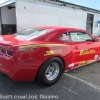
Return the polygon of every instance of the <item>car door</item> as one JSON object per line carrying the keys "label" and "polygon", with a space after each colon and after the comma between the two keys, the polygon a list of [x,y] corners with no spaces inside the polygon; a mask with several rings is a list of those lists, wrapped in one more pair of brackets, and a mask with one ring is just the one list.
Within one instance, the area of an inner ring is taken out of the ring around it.
{"label": "car door", "polygon": [[72,43],[72,52],[73,54],[72,59],[72,63],[74,63],[74,67],[78,67],[86,64],[91,63],[95,61],[96,61],[97,57],[98,59],[99,53],[99,43],[98,42],[94,42],[91,36],[88,34],[87,33],[78,31],[79,32],[69,32]]}

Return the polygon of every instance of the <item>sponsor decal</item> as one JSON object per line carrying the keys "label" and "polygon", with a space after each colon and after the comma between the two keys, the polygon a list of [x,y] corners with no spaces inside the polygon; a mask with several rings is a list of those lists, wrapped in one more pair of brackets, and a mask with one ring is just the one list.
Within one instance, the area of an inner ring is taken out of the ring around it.
{"label": "sponsor decal", "polygon": [[69,40],[69,36],[65,34],[62,34],[62,40],[66,41]]}
{"label": "sponsor decal", "polygon": [[74,32],[75,33],[69,33],[72,35],[70,35],[72,40],[76,40],[79,39],[79,38],[78,34]]}
{"label": "sponsor decal", "polygon": [[100,60],[100,56],[99,55],[98,60]]}
{"label": "sponsor decal", "polygon": [[80,66],[93,63],[97,61],[95,60],[86,60],[88,61],[83,61],[79,63],[79,67]]}
{"label": "sponsor decal", "polygon": [[94,58],[95,61],[99,61],[100,59],[100,55],[95,55]]}
{"label": "sponsor decal", "polygon": [[94,62],[94,60],[89,60],[88,63],[90,64]]}
{"label": "sponsor decal", "polygon": [[80,52],[80,56],[87,55],[95,53],[95,50],[86,50],[88,51],[81,50]]}
{"label": "sponsor decal", "polygon": [[74,67],[74,63],[71,64],[70,63],[68,67],[71,68],[69,67]]}
{"label": "sponsor decal", "polygon": [[0,65],[1,66],[2,66],[1,62]]}
{"label": "sponsor decal", "polygon": [[35,48],[46,47],[59,46],[66,46],[68,45],[60,44],[40,44],[36,45],[30,45],[24,46],[20,46],[18,50],[21,51],[27,50],[31,50]]}
{"label": "sponsor decal", "polygon": [[31,46],[22,46],[24,47],[19,47],[19,51],[30,50],[35,48]]}
{"label": "sponsor decal", "polygon": [[83,61],[79,63],[79,67],[80,66],[87,64],[88,64],[89,61]]}
{"label": "sponsor decal", "polygon": [[100,56],[96,55],[95,54],[94,60],[98,60],[98,57]]}
{"label": "sponsor decal", "polygon": [[48,50],[50,51],[45,51],[47,52],[43,55],[45,56],[49,56],[50,55],[62,53],[62,50]]}
{"label": "sponsor decal", "polygon": [[96,60],[92,60],[94,61],[91,63],[98,62]]}

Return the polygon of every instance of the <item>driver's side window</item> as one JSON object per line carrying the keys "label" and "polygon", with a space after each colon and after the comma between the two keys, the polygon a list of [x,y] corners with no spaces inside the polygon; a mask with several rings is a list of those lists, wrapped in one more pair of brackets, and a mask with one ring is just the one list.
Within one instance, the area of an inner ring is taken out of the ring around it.
{"label": "driver's side window", "polygon": [[70,33],[70,37],[72,42],[83,42],[88,40],[92,40],[92,37],[87,34],[83,32],[68,32]]}

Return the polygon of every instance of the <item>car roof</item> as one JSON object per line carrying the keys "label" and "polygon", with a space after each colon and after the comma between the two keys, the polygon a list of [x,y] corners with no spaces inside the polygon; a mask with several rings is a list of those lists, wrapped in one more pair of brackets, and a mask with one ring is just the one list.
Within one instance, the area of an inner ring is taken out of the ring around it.
{"label": "car roof", "polygon": [[85,31],[82,29],[78,28],[68,27],[56,26],[36,26],[36,28],[48,29],[61,30],[62,29],[67,30],[71,30],[76,31],[74,30],[78,31],[76,30]]}

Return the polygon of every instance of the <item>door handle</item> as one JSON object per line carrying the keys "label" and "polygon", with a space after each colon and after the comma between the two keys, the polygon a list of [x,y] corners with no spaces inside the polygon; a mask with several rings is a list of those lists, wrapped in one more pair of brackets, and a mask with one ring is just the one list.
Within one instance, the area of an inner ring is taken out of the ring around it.
{"label": "door handle", "polygon": [[78,46],[75,46],[74,49],[78,49]]}
{"label": "door handle", "polygon": [[90,50],[85,48],[84,50],[80,50],[83,52],[88,50]]}
{"label": "door handle", "polygon": [[90,49],[86,48],[83,50],[86,51]]}

